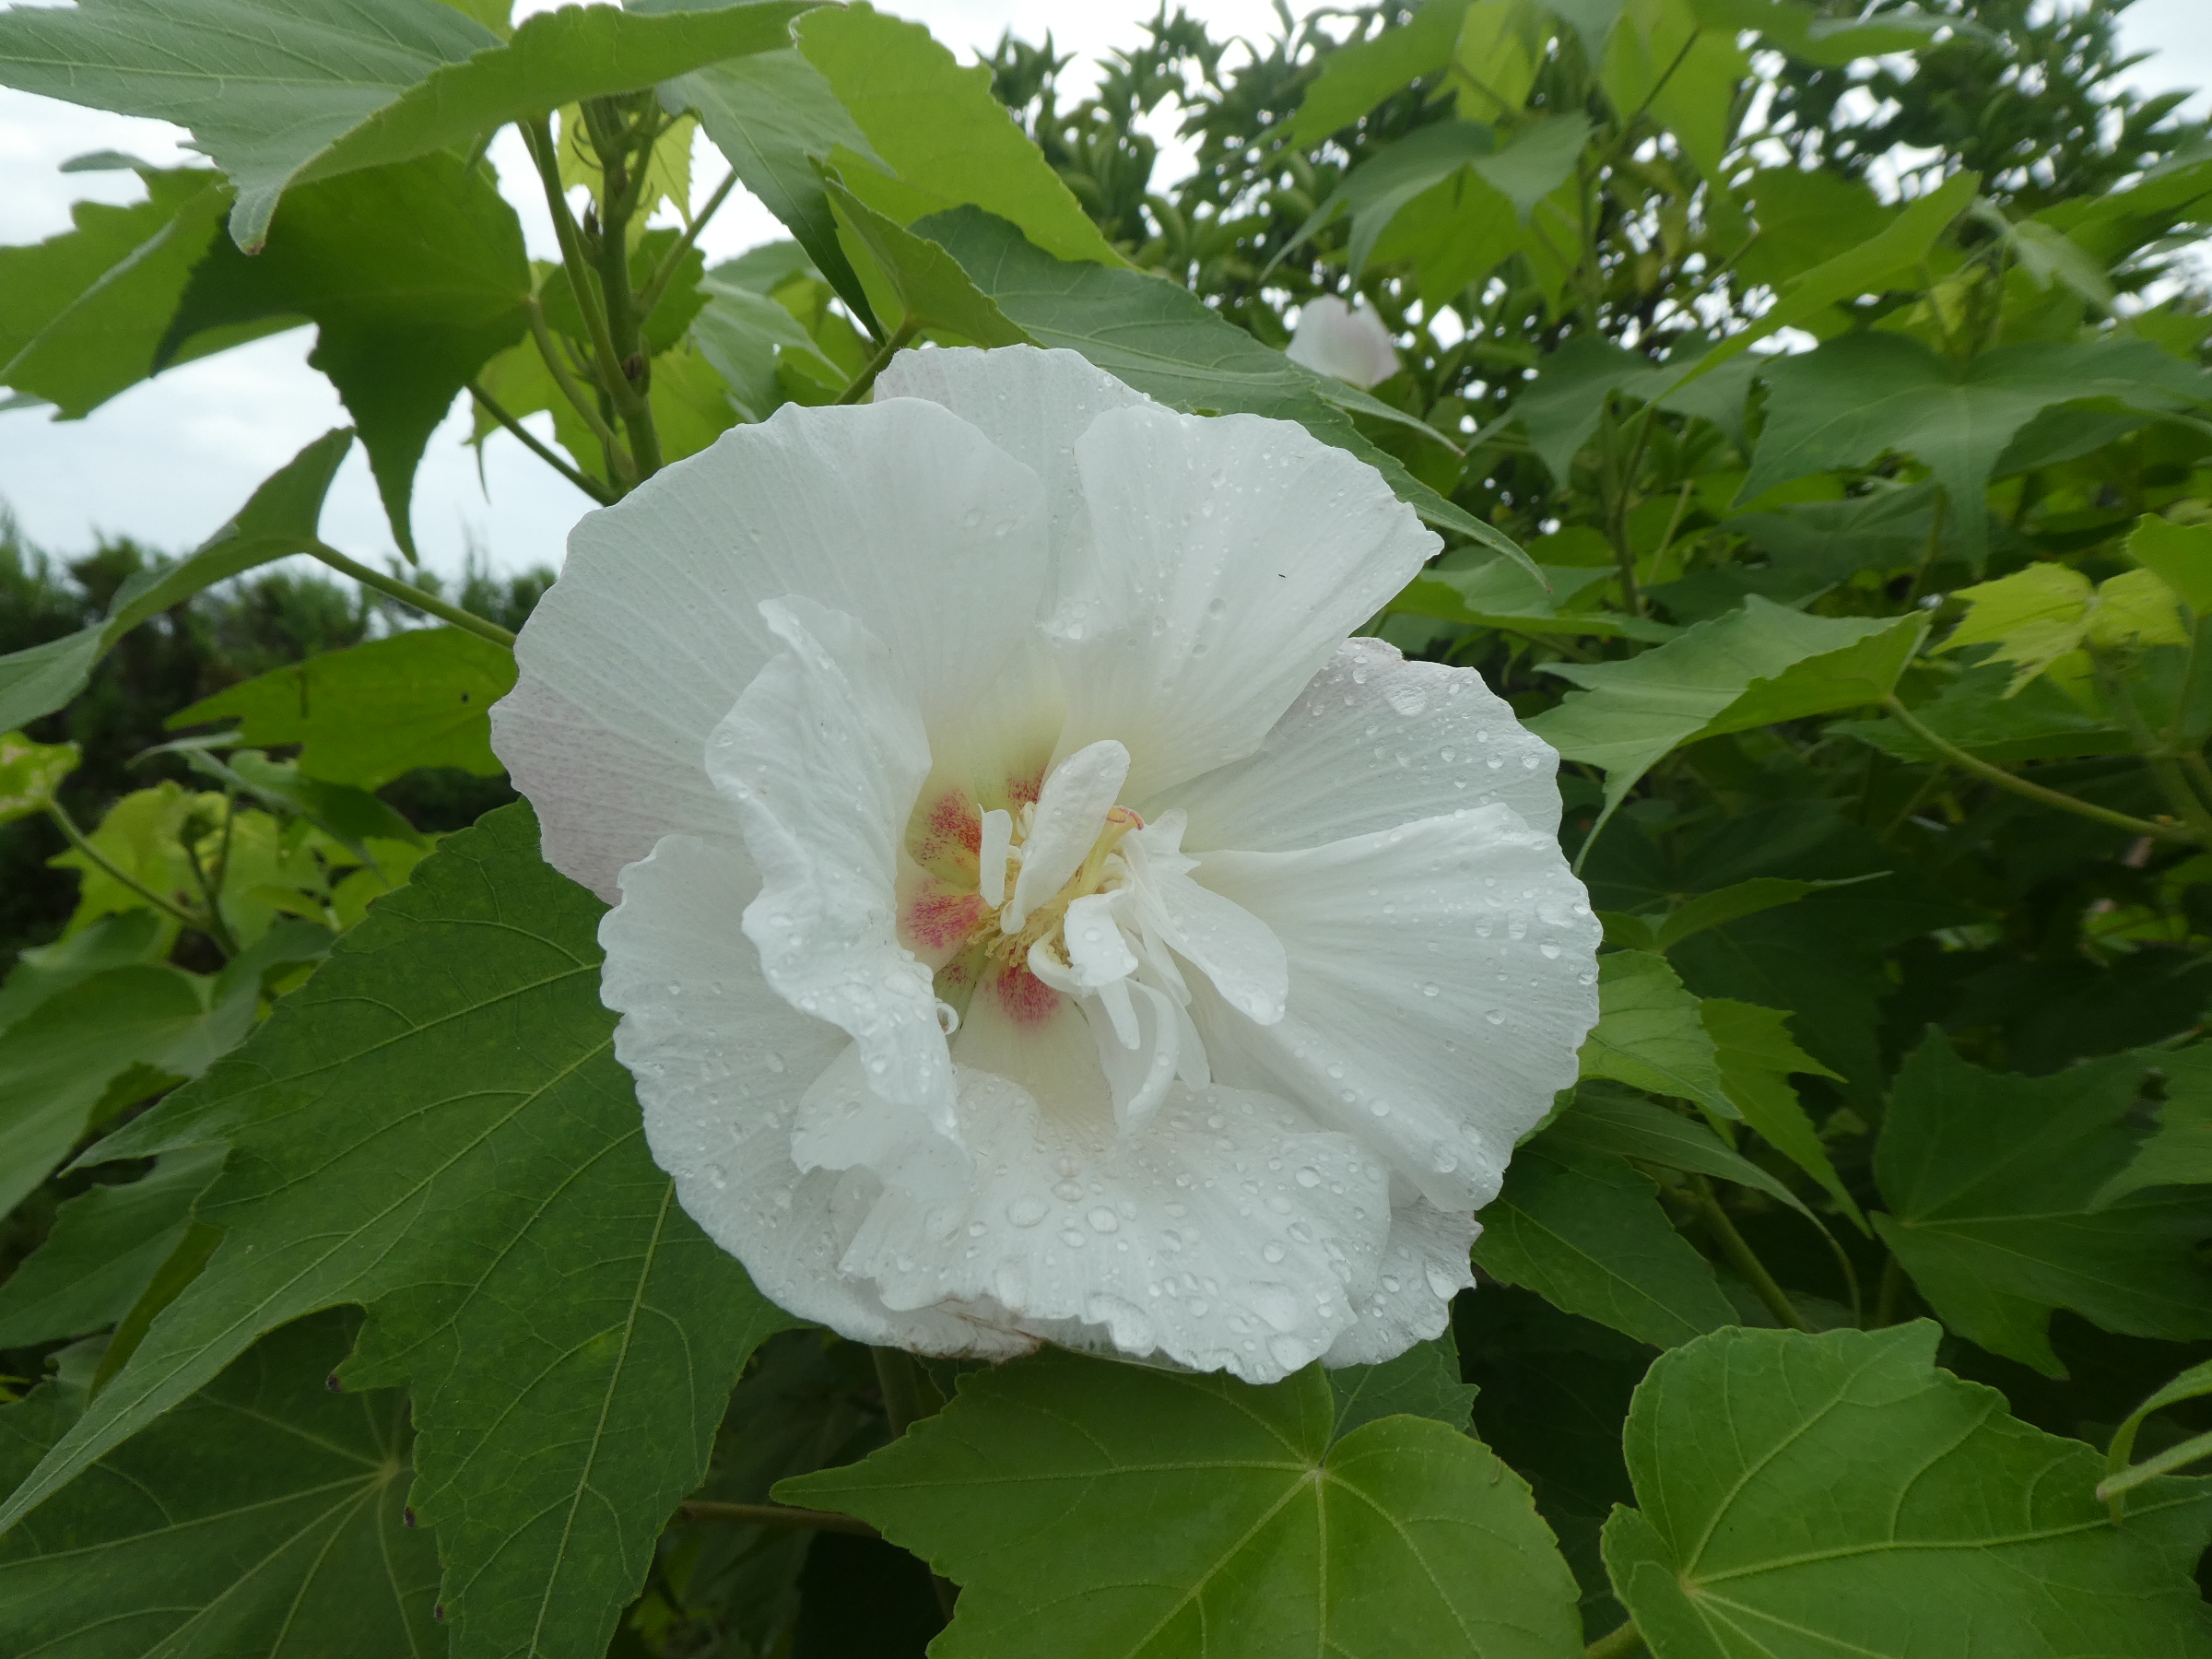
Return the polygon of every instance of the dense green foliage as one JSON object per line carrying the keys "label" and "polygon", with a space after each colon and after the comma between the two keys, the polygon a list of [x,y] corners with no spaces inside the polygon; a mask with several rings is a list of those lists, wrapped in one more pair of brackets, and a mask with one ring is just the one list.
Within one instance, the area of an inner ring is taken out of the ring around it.
{"label": "dense green foliage", "polygon": [[[1006,41],[982,70],[872,10],[649,0],[509,22],[500,0],[88,0],[0,12],[0,84],[190,124],[213,166],[142,170],[147,198],[0,255],[0,386],[76,418],[153,372],[306,319],[356,429],[319,437],[187,556],[109,546],[68,566],[0,541],[0,1134],[1,1649],[69,1654],[890,1655],[1438,1653],[1486,1659],[2212,1655],[2197,1578],[2212,1517],[2212,393],[2200,240],[2212,222],[2212,133],[2117,88],[2112,6],[1969,0],[1874,15],[1802,0],[1431,0],[1304,18],[1247,51],[1166,13],[1076,98],[1050,45]],[[793,1324],[697,1230],[650,1159],[597,989],[599,902],[547,867],[489,747],[485,710],[513,683],[511,640],[547,580],[375,571],[320,539],[322,496],[358,434],[402,547],[422,445],[458,395],[600,501],[785,404],[859,399],[896,352],[926,343],[1065,346],[1178,409],[1285,418],[1372,463],[1448,545],[1371,626],[1408,653],[1477,668],[1564,758],[1565,838],[1606,928],[1583,1080],[1515,1157],[1448,1335],[1394,1360],[1260,1388],[1051,1351],[994,1370],[877,1355]],[[697,133],[793,236],[709,269],[690,203]],[[1359,386],[1311,367],[1322,297],[1379,317],[1398,365]],[[564,257],[533,263],[509,198],[545,192]],[[502,180],[484,145],[512,123],[534,165]],[[349,582],[262,567],[304,553]],[[1195,166],[1163,177],[1171,129]]]}

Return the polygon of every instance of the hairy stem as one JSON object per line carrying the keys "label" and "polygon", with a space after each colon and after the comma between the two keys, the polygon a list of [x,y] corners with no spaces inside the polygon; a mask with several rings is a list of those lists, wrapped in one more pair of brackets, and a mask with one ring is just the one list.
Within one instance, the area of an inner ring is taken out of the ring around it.
{"label": "hairy stem", "polygon": [[2032,782],[1983,760],[1948,743],[1917,720],[1894,694],[1884,700],[1884,710],[1954,767],[1994,785],[2043,805],[2116,828],[2166,841],[2194,842],[2197,837],[2178,826],[2153,822],[2098,806]]}
{"label": "hairy stem", "polygon": [[574,467],[533,434],[513,416],[475,382],[471,381],[468,389],[472,396],[487,414],[515,437],[527,448],[571,483],[602,505],[608,505],[618,499],[607,488]]}
{"label": "hairy stem", "polygon": [[1739,1232],[1723,1206],[1706,1176],[1691,1176],[1688,1186],[1695,1208],[1731,1265],[1748,1284],[1775,1318],[1786,1327],[1808,1333],[1813,1329]]}
{"label": "hairy stem", "polygon": [[301,549],[332,568],[408,606],[511,650],[516,641],[513,633],[425,591],[364,565],[316,539],[306,544]]}

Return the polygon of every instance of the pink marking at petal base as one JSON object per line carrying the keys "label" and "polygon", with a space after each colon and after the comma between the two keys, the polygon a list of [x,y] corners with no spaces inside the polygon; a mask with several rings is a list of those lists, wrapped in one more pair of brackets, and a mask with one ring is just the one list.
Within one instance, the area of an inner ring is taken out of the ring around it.
{"label": "pink marking at petal base", "polygon": [[925,890],[909,898],[902,919],[901,934],[912,947],[937,953],[953,950],[969,937],[984,918],[987,911],[980,896],[972,892],[962,894]]}
{"label": "pink marking at petal base", "polygon": [[917,862],[924,864],[963,849],[971,859],[980,853],[981,815],[974,802],[959,792],[947,792],[930,806],[920,849],[916,850]]}
{"label": "pink marking at petal base", "polygon": [[1065,998],[1038,979],[1024,966],[1018,964],[1000,971],[993,986],[1006,1013],[1017,1025],[1036,1026],[1045,1023],[1057,1014]]}

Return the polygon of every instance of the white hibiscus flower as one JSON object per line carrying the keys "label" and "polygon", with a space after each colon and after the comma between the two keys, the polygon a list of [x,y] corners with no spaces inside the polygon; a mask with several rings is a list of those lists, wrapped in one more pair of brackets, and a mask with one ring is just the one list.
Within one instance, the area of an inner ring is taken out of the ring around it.
{"label": "white hibiscus flower", "polygon": [[1351,309],[1337,296],[1320,296],[1304,304],[1286,354],[1291,360],[1365,390],[1394,375],[1400,366],[1397,351],[1387,330],[1371,309]]}
{"label": "white hibiscus flower", "polygon": [[1312,1359],[1375,1361],[1440,1331],[1515,1139],[1546,1112],[1594,1017],[1595,922],[1556,843],[1555,758],[1471,672],[1416,662],[1348,631],[1392,597],[1438,546],[1371,468],[1286,422],[1172,413],[1062,350],[906,353],[860,407],[782,408],[578,525],[564,573],[521,635],[517,689],[493,712],[496,747],[540,814],[547,859],[609,900],[604,987],[653,1149],[686,1208],[780,1305],[855,1339],[936,1354],[1015,1355],[1048,1339],[1274,1381]]}

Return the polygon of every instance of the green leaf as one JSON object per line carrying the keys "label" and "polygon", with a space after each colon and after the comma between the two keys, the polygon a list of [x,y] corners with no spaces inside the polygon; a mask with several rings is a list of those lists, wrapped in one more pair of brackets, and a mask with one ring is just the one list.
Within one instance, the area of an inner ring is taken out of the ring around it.
{"label": "green leaf", "polygon": [[1559,482],[1567,483],[1573,457],[1595,431],[1608,398],[1617,392],[1644,400],[1656,395],[1679,376],[1679,371],[1654,365],[1640,354],[1592,335],[1577,335],[1540,361],[1535,379],[1514,399],[1509,414],[1522,428],[1532,448]]}
{"label": "green leaf", "polygon": [[2131,1194],[2105,1203],[2101,1192],[2136,1155],[2136,1138],[2125,1122],[2138,1097],[2146,1064],[2132,1054],[2082,1064],[2048,1077],[1989,1073],[1957,1058],[1941,1035],[1931,1035],[1898,1073],[1875,1158],[1875,1177],[1891,1213],[1874,1218],[1883,1239],[1944,1323],[1983,1347],[2054,1376],[2065,1374],[2047,1335],[2052,1312],[2062,1306],[2121,1334],[2182,1340],[2212,1335],[2212,1273],[2197,1259],[2196,1246],[2212,1232],[2212,1203],[2190,1189]]}
{"label": "green leaf", "polygon": [[125,207],[81,201],[72,205],[73,229],[30,246],[0,249],[0,383],[53,404],[59,418],[77,418],[156,371],[156,353],[190,272],[216,235],[228,197],[218,174],[203,170],[138,170],[149,199]]}
{"label": "green leaf", "polygon": [[2124,543],[2128,555],[2141,566],[2159,574],[2199,619],[2212,617],[2212,524],[2178,523],[2147,514],[2139,519]]}
{"label": "green leaf", "polygon": [[302,549],[314,540],[324,500],[352,440],[352,432],[340,429],[314,441],[259,488],[240,512],[186,559],[135,574],[119,588],[106,620],[70,635],[0,658],[0,730],[18,728],[68,703],[84,688],[100,658],[128,630],[215,583]]}
{"label": "green leaf", "polygon": [[1425,0],[1408,22],[1328,54],[1320,74],[1309,87],[1287,131],[1290,144],[1308,148],[1359,120],[1383,99],[1422,76],[1442,70],[1453,58],[1468,0]]}
{"label": "green leaf", "polygon": [[[398,1392],[333,1395],[324,1381],[347,1349],[359,1319],[347,1310],[300,1322],[269,1336],[143,1435],[111,1453],[41,1514],[0,1540],[0,1648],[14,1653],[372,1658],[438,1652],[443,1643],[434,1613],[438,1570],[432,1538],[410,1527],[405,1507],[411,1471],[407,1400]],[[0,1415],[0,1464],[15,1474],[32,1464],[83,1404],[80,1392],[55,1382]]]}
{"label": "green leaf", "polygon": [[1656,1196],[1655,1183],[1617,1156],[1580,1147],[1572,1131],[1555,1138],[1548,1130],[1518,1148],[1509,1167],[1503,1191],[1480,1215],[1483,1230],[1473,1253],[1477,1266],[1497,1279],[1535,1292],[1563,1311],[1590,1318],[1655,1347],[1667,1347],[1732,1323],[1737,1318],[1707,1261],[1674,1229]]}
{"label": "green leaf", "polygon": [[[841,149],[874,162],[881,162],[819,70],[793,48],[724,61],[663,85],[659,92],[666,107],[690,111],[746,187],[789,229],[827,280],[864,321],[873,316],[865,294],[838,238],[838,228],[817,165]],[[633,0],[631,11],[649,9]]]}
{"label": "green leaf", "polygon": [[866,166],[844,166],[844,182],[854,194],[905,226],[939,210],[968,204],[1013,223],[1036,246],[1059,258],[1126,266],[1058,175],[991,91],[992,71],[986,65],[962,65],[924,27],[856,5],[813,10],[797,28],[801,53],[822,76],[894,179]]}
{"label": "green leaf", "polygon": [[1847,254],[1882,234],[1897,218],[1900,209],[1883,204],[1865,182],[1825,171],[1782,167],[1755,171],[1744,188],[1758,231],[1736,261],[1735,268],[1747,283],[1778,287],[1813,268]]}
{"label": "green leaf", "polygon": [[[980,292],[952,256],[940,244],[903,229],[896,220],[868,206],[834,179],[825,184],[839,221],[865,249],[887,285],[900,314],[895,327],[945,330],[984,347],[1030,343],[1027,336],[1006,318],[990,298]],[[874,308],[880,318],[887,309],[878,300]]]}
{"label": "green leaf", "polygon": [[1741,609],[1693,627],[1665,644],[1623,662],[1594,665],[1550,664],[1548,669],[1584,688],[1526,724],[1567,759],[1598,765],[1606,771],[1604,822],[1646,771],[1676,747],[1702,737],[1880,700],[1891,689],[1926,628],[1924,615],[1895,618],[1830,618],[1806,615],[1751,595]]}
{"label": "green leaf", "polygon": [[1959,172],[1936,189],[1910,203],[1887,229],[1795,277],[1777,293],[1775,303],[1749,326],[1728,335],[1685,374],[1677,388],[1710,372],[1759,341],[1785,327],[1801,326],[1841,301],[1884,290],[1899,278],[1915,274],[1936,240],[1973,201],[1980,181],[1978,173]]}
{"label": "green leaf", "polygon": [[238,741],[259,747],[300,744],[300,771],[308,779],[372,790],[418,767],[453,767],[482,776],[497,776],[502,770],[489,745],[488,709],[513,686],[516,672],[512,652],[464,630],[443,627],[413,629],[287,665],[231,687],[168,717],[169,728],[238,721]]}
{"label": "green leaf", "polygon": [[2100,1496],[2106,1496],[2113,1478],[2127,1471],[2134,1446],[2144,1422],[2154,1413],[2169,1406],[2212,1394],[2212,1360],[2187,1369],[2159,1388],[2124,1419],[2113,1433],[2107,1453],[2107,1481],[2100,1484]]}
{"label": "green leaf", "polygon": [[2198,1045],[2182,1050],[2145,1052],[2139,1058],[2164,1075],[2166,1096],[2159,1110],[2157,1130],[2139,1145],[2130,1161],[2097,1192],[2091,1206],[2098,1208],[2135,1193],[2159,1187],[2212,1184],[2212,1046]]}
{"label": "green leaf", "polygon": [[348,1385],[410,1385],[418,1436],[414,1507],[439,1530],[453,1653],[597,1658],[646,1571],[662,1521],[703,1474],[712,1430],[747,1353],[787,1319],[753,1293],[737,1264],[698,1233],[647,1154],[629,1079],[611,1054],[612,1016],[598,1002],[597,901],[541,863],[535,819],[514,806],[445,841],[403,889],[382,901],[231,1059],[101,1144],[107,1159],[229,1143],[231,1160],[196,1213],[226,1232],[212,1260],[155,1321],[136,1352],[15,1496],[0,1525],[35,1510],[101,1456],[196,1391],[261,1335],[313,1311],[350,1301],[370,1312]]}
{"label": "green leaf", "polygon": [[53,944],[23,950],[0,989],[0,1032],[56,993],[107,969],[142,962],[166,945],[158,918],[149,911],[140,910],[101,918],[85,927],[68,932]]}
{"label": "green leaf", "polygon": [[223,1159],[219,1149],[199,1148],[166,1154],[140,1179],[122,1184],[100,1184],[60,1206],[47,1239],[0,1286],[0,1348],[20,1348],[94,1332],[114,1324],[125,1315],[183,1238],[193,1201],[212,1181]]}
{"label": "green leaf", "polygon": [[1388,1417],[1410,1415],[1441,1422],[1456,1430],[1466,1430],[1477,1389],[1461,1380],[1461,1366],[1453,1339],[1448,1328],[1441,1336],[1415,1344],[1394,1359],[1379,1363],[1335,1368],[1327,1372],[1335,1405],[1335,1436],[1339,1440],[1366,1423]]}
{"label": "green leaf", "polygon": [[2143,340],[2107,339],[2066,344],[2033,342],[1996,347],[1955,371],[1919,340],[1899,334],[1868,332],[1844,335],[1806,354],[1772,359],[1762,368],[1769,388],[1766,422],[1739,499],[1748,500],[1806,474],[1868,465],[1889,451],[1909,453],[1924,464],[1947,492],[1967,559],[1979,570],[1988,542],[1984,488],[1998,460],[2021,427],[2045,407],[2088,398],[2109,398],[2133,408],[2161,413],[2212,396],[2212,380]]}
{"label": "green leaf", "polygon": [[71,11],[0,18],[0,81],[20,89],[184,124],[238,187],[229,227],[240,248],[258,248],[281,194],[292,186],[465,146],[505,124],[597,96],[641,89],[724,58],[789,46],[789,23],[806,7],[793,0],[661,17],[631,16],[611,7],[566,7],[527,18],[507,41],[434,0],[198,0],[189,6],[162,0],[98,0]]}
{"label": "green leaf", "polygon": [[1656,925],[1654,947],[1662,953],[1684,939],[1748,915],[1798,900],[1813,893],[1850,886],[1878,877],[1869,876],[1834,880],[1804,880],[1763,876],[1694,896],[1670,912]]}
{"label": "green leaf", "polygon": [[209,982],[169,966],[147,964],[111,968],[56,993],[0,1033],[0,1216],[10,1210],[54,1170],[103,1113],[143,1099],[144,1087],[111,1100],[110,1088],[140,1066],[171,1078],[195,1076],[246,1033],[255,1012],[251,996],[211,1004]]}
{"label": "green leaf", "polygon": [[1417,577],[1392,602],[1390,610],[1536,637],[1623,637],[1655,642],[1673,638],[1678,630],[1665,624],[1604,608],[1561,608],[1592,603],[1591,594],[1615,574],[1609,568],[1537,566],[1534,575],[1516,562],[1494,559],[1469,569],[1432,568]]}
{"label": "green leaf", "polygon": [[518,221],[486,170],[437,155],[293,190],[269,229],[266,247],[251,258],[219,239],[194,273],[162,345],[164,361],[201,333],[279,318],[312,318],[320,328],[310,363],[328,376],[358,425],[397,543],[413,555],[408,505],[414,474],[427,442],[462,389],[494,356],[524,338],[532,278]]}
{"label": "green leaf", "polygon": [[1298,421],[1315,436],[1375,465],[1397,495],[1433,525],[1457,533],[1533,569],[1525,555],[1504,535],[1415,479],[1403,464],[1362,436],[1344,410],[1346,389],[1263,345],[1178,283],[1132,270],[1062,261],[1025,241],[1013,225],[970,206],[931,216],[912,228],[944,246],[1006,317],[1040,346],[1073,349],[1124,382],[1176,409],[1249,413]]}
{"label": "green leaf", "polygon": [[1574,1584],[1522,1481],[1469,1435],[1417,1417],[1383,1418],[1335,1440],[1330,1387],[1317,1366],[1265,1390],[1216,1375],[1173,1373],[1052,1350],[963,1379],[953,1403],[861,1464],[780,1483],[779,1500],[859,1514],[963,1587],[952,1626],[930,1646],[938,1659],[1049,1651],[1068,1658],[1202,1651],[1223,1659],[1323,1651],[1359,1659],[1419,1652],[1492,1659],[1559,1659],[1578,1642]]}
{"label": "green leaf", "polygon": [[1605,1530],[1605,1557],[1614,1584],[1655,1659],[1821,1659],[1843,1653],[1894,1659],[2107,1653],[2198,1659],[2212,1650],[2191,1573],[2212,1521],[2212,1484],[2164,1481],[2117,1527],[2091,1494],[2101,1461],[2088,1446],[2042,1432],[2006,1415],[2002,1395],[1935,1369],[1938,1328],[1922,1322],[1871,1333],[1728,1330],[1661,1357],[1634,1397],[1624,1441],[1640,1509],[1617,1511]]}
{"label": "green leaf", "polygon": [[1700,1018],[1714,1044],[1724,1088],[1747,1125],[1818,1182],[1863,1232],[1869,1229],[1860,1206],[1845,1186],[1816,1129],[1787,1077],[1797,1073],[1837,1078],[1839,1075],[1799,1049],[1789,1034],[1789,1015],[1783,1011],[1716,997],[1701,1003]]}
{"label": "green leaf", "polygon": [[1722,1142],[1711,1128],[1657,1104],[1600,1088],[1579,1088],[1571,1104],[1544,1131],[1549,1144],[1615,1155],[1667,1169],[1711,1175],[1758,1190],[1795,1210],[1809,1214],[1802,1201],[1782,1182]]}
{"label": "green leaf", "polygon": [[1734,130],[1736,83],[1750,71],[1748,61],[1735,44],[1734,29],[1706,28],[1688,0],[1629,0],[1608,39],[1600,77],[1603,88],[1624,124],[1641,110],[1676,138],[1685,155],[1709,178],[1718,173]]}
{"label": "green leaf", "polygon": [[[2002,763],[2132,752],[2134,743],[2128,734],[2090,712],[2048,678],[2037,677],[2011,690],[2014,677],[2003,661],[1993,660],[1968,668],[1928,700],[1911,708],[1916,720],[1946,741],[1990,761]],[[1831,734],[1850,736],[1904,761],[1928,765],[1943,759],[1932,745],[1892,719],[1835,722],[1826,729]]]}
{"label": "green leaf", "polygon": [[53,804],[55,792],[62,781],[74,771],[81,759],[81,750],[76,744],[43,745],[32,742],[21,732],[0,732],[0,824],[48,810]]}
{"label": "green leaf", "polygon": [[1686,1100],[1724,1117],[1737,1115],[1723,1087],[1713,1043],[1700,1020],[1698,1001],[1662,956],[1640,950],[1619,950],[1599,959],[1600,1018],[1584,1042],[1580,1058],[1582,1078],[1608,1077],[1634,1088]]}
{"label": "green leaf", "polygon": [[786,397],[778,376],[780,353],[787,350],[816,364],[825,382],[842,378],[791,312],[770,294],[710,271],[701,282],[708,302],[691,325],[692,343],[725,382],[726,394],[747,421],[765,419]]}

